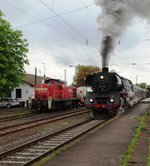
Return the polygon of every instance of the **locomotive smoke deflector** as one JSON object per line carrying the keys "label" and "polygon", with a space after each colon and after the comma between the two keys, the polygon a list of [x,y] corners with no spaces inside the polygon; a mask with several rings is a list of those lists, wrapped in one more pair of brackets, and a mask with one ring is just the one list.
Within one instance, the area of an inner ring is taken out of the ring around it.
{"label": "locomotive smoke deflector", "polygon": [[93,78],[93,74],[92,76],[91,74],[87,76],[85,82],[87,86],[91,86],[92,84]]}

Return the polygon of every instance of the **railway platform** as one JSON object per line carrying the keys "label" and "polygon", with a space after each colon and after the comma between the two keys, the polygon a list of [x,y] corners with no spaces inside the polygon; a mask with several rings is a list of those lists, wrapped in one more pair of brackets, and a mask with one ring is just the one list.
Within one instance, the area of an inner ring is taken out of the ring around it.
{"label": "railway platform", "polygon": [[141,99],[140,103],[150,103],[150,98],[147,98],[142,100]]}
{"label": "railway platform", "polygon": [[[54,158],[46,164],[44,165],[47,166],[108,166],[108,165],[112,166],[116,166],[120,165],[121,160],[124,154],[127,150],[128,146],[131,141],[135,131],[135,129],[138,125],[138,118],[136,117],[139,117],[149,110],[148,109],[149,104],[147,104],[139,103],[139,104],[132,109],[132,110],[113,121],[102,128],[92,133],[86,137],[82,139],[77,143]],[[142,164],[146,166],[146,159],[147,151],[145,151],[145,158],[143,158]]]}

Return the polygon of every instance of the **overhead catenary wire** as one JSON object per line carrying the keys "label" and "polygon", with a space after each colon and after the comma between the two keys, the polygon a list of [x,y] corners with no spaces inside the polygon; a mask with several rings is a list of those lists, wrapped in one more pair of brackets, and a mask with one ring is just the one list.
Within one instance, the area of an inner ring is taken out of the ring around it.
{"label": "overhead catenary wire", "polygon": [[[52,55],[52,53],[51,53],[48,51],[44,51],[38,48],[32,47],[34,46],[29,46],[30,48],[42,53],[43,53],[47,55]],[[64,61],[66,61],[66,59],[62,57],[57,56],[53,54],[53,58],[54,57],[56,57]]]}
{"label": "overhead catenary wire", "polygon": [[[4,1],[21,12],[27,15],[36,20],[36,22],[42,22],[42,18],[41,20],[40,20],[35,17],[31,14],[30,14],[24,10],[16,6],[16,5],[9,2],[6,1],[8,0]],[[58,17],[58,15],[61,15],[59,16],[71,13],[77,11],[84,9],[86,7],[83,7],[79,8],[65,12],[54,16],[48,17],[43,19],[44,22],[46,19],[55,18],[53,17]],[[86,37],[84,37],[84,39],[87,45],[90,44],[90,43]],[[43,52],[37,48],[30,46],[29,47],[38,51]],[[53,28],[51,26],[45,23],[41,23],[49,27],[49,28]],[[95,4],[91,4],[87,6],[89,6],[89,7],[94,5]],[[79,52],[75,51],[76,54],[79,54]],[[61,57],[58,56],[52,55],[59,58]],[[50,54],[47,52],[45,52],[45,54]],[[55,30],[59,31],[56,27]],[[96,47],[94,48],[97,50],[98,50]],[[92,43],[91,46],[93,47],[95,46],[92,46]],[[63,34],[62,31],[61,34]],[[20,27],[22,26],[17,26]]]}
{"label": "overhead catenary wire", "polygon": [[[17,28],[15,29],[26,27],[24,26],[35,24],[33,23],[37,23],[48,20],[49,19],[56,17],[61,17],[63,19],[61,16],[62,15],[68,14],[73,12],[86,8],[84,7],[79,8],[69,11],[59,14],[58,14],[54,11],[52,10],[54,9],[49,8],[49,10],[53,12],[55,15],[55,16],[48,17],[43,19],[40,19],[40,20],[35,17],[32,15],[28,13],[22,9],[19,8],[15,5],[11,3],[6,0],[5,2],[12,6],[23,13],[27,15],[36,20],[36,21],[25,25],[19,26],[14,27]],[[77,30],[70,24],[66,21],[64,20],[69,27],[70,25],[70,29],[71,28],[82,37],[85,41],[86,45],[90,44],[94,49],[99,50],[98,48],[97,48],[85,37]],[[50,25],[45,23],[41,23],[43,24],[49,27],[50,28],[54,28]],[[54,29],[60,32],[61,32],[62,35],[64,33],[56,28]],[[86,5],[89,7],[95,5],[93,4],[88,4],[90,5]],[[42,3],[42,1],[39,2]],[[44,4],[46,5],[45,2]]]}
{"label": "overhead catenary wire", "polygon": [[[18,10],[24,13],[25,14],[26,14],[33,18],[37,20],[37,21],[29,23],[25,25],[19,26],[18,27],[28,26],[28,24],[31,25],[29,24],[34,24],[40,22],[46,21],[47,20],[52,19],[58,16],[55,15],[50,17],[49,17],[41,19],[38,19],[32,15],[28,13],[24,10],[21,9],[15,5],[11,3],[6,0],[4,2],[14,7]],[[93,2],[92,4],[88,4],[85,6],[71,10],[58,14],[58,15],[62,16],[63,15],[69,14],[77,11],[82,10],[88,7],[94,6],[95,5]],[[52,9],[53,11],[53,8]]]}
{"label": "overhead catenary wire", "polygon": [[86,45],[90,44],[91,46],[98,50],[100,49],[97,48],[90,42],[88,40],[81,32],[76,29],[68,22],[62,17],[53,10],[45,3],[41,0],[38,1],[40,2],[49,10],[53,13],[61,20],[63,21],[61,22],[63,22],[68,26],[75,32],[83,39],[85,40]]}
{"label": "overhead catenary wire", "polygon": [[[38,48],[40,47],[37,47],[29,45],[29,47],[35,50],[45,54],[46,55],[52,55],[54,57],[61,59],[62,61],[66,61],[67,58],[63,58],[65,57],[61,58],[62,57],[55,55],[53,52],[53,54],[47,50],[48,51]],[[82,52],[78,51],[78,49],[76,48],[74,49],[72,49],[74,53],[80,57],[82,57]],[[93,52],[94,51],[90,49],[91,53],[92,51],[95,55],[96,53],[97,52]],[[89,50],[88,52],[87,50],[87,54],[90,54]],[[68,45],[70,43],[67,43],[67,47]],[[65,44],[64,42],[63,44]],[[70,48],[70,47],[69,46],[69,48]]]}
{"label": "overhead catenary wire", "polygon": [[[39,48],[38,46],[38,48],[34,46],[29,45],[30,48],[45,54],[46,55],[52,55],[54,57],[61,59],[62,61],[66,61],[68,59],[66,57],[62,57],[58,56],[53,53],[48,51],[47,49],[47,51]],[[82,57],[82,53],[77,50],[78,49],[73,49],[73,52],[77,55],[79,55],[79,57]],[[68,42],[67,46],[69,44]],[[63,44],[65,44],[64,42]]]}
{"label": "overhead catenary wire", "polygon": [[89,10],[88,6],[89,8],[89,6],[85,4],[82,0],[80,0],[80,2],[83,6],[92,16],[97,17]]}
{"label": "overhead catenary wire", "polygon": [[33,18],[36,19],[34,16],[28,13],[24,10],[21,9],[12,3],[11,3],[6,0],[4,2],[12,6],[23,13],[28,15]]}
{"label": "overhead catenary wire", "polygon": [[[27,15],[36,20],[38,20],[33,23],[38,23],[46,20],[51,18],[58,17],[56,16],[57,15],[53,16],[43,19],[40,20],[35,17],[34,16],[19,8],[15,5],[7,1],[4,2],[7,3],[15,8],[21,12]],[[76,11],[79,10],[83,9],[83,6],[82,8],[74,9],[75,10],[65,12],[59,15],[63,15],[71,13]],[[61,30],[57,30],[59,29],[55,28],[48,24],[44,23],[41,24],[43,24],[50,28],[52,28],[58,31],[62,34],[63,34],[63,31]],[[22,27],[26,27],[24,26],[18,26],[14,28],[17,29]],[[30,23],[25,25],[30,25],[28,24],[32,25]],[[95,4],[90,4],[93,5]]]}
{"label": "overhead catenary wire", "polygon": [[[54,18],[58,16],[55,15],[53,16],[52,16],[45,18],[41,19],[37,19],[37,21],[32,22],[22,25],[15,27],[16,28],[21,28],[32,25],[38,23],[46,21]],[[77,11],[85,9],[87,7],[83,7],[79,8],[76,8],[76,9],[65,12],[58,14],[61,16],[69,14]],[[89,7],[95,5],[93,4],[88,4],[90,5],[86,5]]]}
{"label": "overhead catenary wire", "polygon": [[53,10],[45,3],[41,0],[38,1],[41,2],[47,9],[48,7],[48,11],[49,10],[55,14],[61,21],[62,19],[62,23],[63,22],[73,30],[77,33],[78,33],[78,35],[86,41],[88,39],[85,37],[76,29],[69,23],[63,18]]}

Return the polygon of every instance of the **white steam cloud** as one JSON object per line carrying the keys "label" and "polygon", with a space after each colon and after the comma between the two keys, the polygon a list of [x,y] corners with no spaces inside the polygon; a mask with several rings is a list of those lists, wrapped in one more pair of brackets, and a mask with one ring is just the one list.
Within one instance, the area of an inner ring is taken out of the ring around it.
{"label": "white steam cloud", "polygon": [[103,67],[108,66],[109,54],[110,56],[111,51],[113,51],[115,45],[116,39],[120,37],[123,33],[128,25],[131,23],[132,19],[136,16],[140,17],[143,19],[147,19],[149,22],[150,18],[150,0],[94,0],[96,4],[97,5],[101,7],[101,13],[98,18],[97,20],[98,22],[98,29],[101,33],[102,32],[103,37],[102,42],[102,46],[100,54],[102,55],[102,65]]}

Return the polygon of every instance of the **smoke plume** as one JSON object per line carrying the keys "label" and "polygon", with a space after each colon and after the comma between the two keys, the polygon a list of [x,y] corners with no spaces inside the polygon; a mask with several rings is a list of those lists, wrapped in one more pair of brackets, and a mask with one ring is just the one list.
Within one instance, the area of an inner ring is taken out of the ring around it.
{"label": "smoke plume", "polygon": [[109,66],[108,65],[108,61],[109,57],[108,54],[109,56],[109,51],[112,50],[113,47],[112,42],[113,44],[111,36],[107,36],[103,39],[102,44],[102,51],[101,49],[102,61],[103,67]]}
{"label": "smoke plume", "polygon": [[100,53],[102,57],[102,66],[104,67],[108,66],[109,57],[111,53],[115,47],[115,44],[117,40],[123,33],[128,25],[130,25],[131,22],[135,16],[142,17],[140,18],[149,20],[150,18],[150,9],[149,11],[150,5],[150,0],[94,0],[96,4],[97,5],[101,7],[101,12],[97,20],[98,24],[98,29],[101,33],[102,31],[102,42],[101,51]]}

